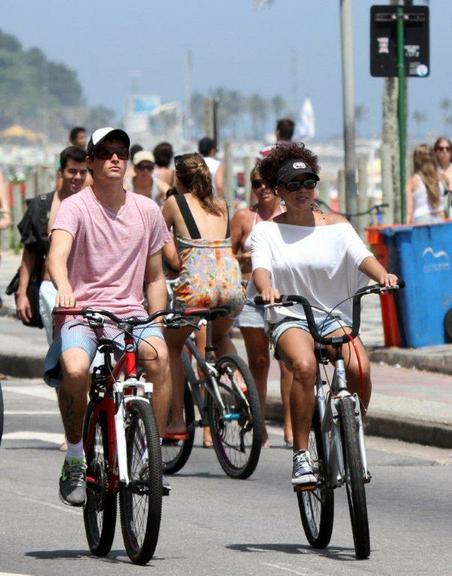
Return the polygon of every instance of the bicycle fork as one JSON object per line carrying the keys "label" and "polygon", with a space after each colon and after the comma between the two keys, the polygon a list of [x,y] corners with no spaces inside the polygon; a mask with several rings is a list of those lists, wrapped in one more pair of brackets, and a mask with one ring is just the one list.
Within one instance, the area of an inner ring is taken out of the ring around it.
{"label": "bicycle fork", "polygon": [[[128,471],[126,436],[126,406],[130,401],[135,400],[146,402],[151,402],[153,387],[151,383],[138,381],[136,378],[131,378],[121,382],[116,382],[114,386],[114,390],[117,409],[114,417],[116,437],[118,465],[120,482],[122,482],[127,486],[130,481]],[[143,394],[142,396],[134,395],[124,395],[124,388],[133,387],[136,391],[140,390]]]}

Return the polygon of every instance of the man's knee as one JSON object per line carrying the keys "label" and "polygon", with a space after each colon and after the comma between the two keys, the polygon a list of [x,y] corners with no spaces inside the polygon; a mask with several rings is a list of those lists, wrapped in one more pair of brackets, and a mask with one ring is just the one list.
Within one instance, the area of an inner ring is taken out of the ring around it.
{"label": "man's knee", "polygon": [[139,361],[143,363],[146,370],[157,371],[168,371],[168,348],[164,340],[159,338],[149,338],[140,344],[139,349]]}
{"label": "man's knee", "polygon": [[63,352],[60,358],[63,374],[63,378],[69,378],[72,380],[80,379],[81,381],[86,379],[89,373],[90,359],[87,353],[83,349],[77,348],[72,348]]}

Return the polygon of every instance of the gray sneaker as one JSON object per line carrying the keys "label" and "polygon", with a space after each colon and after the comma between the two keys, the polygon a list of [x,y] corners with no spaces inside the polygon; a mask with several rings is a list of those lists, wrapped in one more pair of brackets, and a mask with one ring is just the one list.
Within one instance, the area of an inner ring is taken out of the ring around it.
{"label": "gray sneaker", "polygon": [[74,458],[64,460],[61,476],[59,482],[59,494],[62,501],[71,506],[84,506],[86,499],[86,471],[87,467],[84,459]]}
{"label": "gray sneaker", "polygon": [[293,461],[292,486],[298,487],[311,487],[317,485],[317,479],[313,471],[312,464],[309,452],[306,450],[301,450],[294,452]]}

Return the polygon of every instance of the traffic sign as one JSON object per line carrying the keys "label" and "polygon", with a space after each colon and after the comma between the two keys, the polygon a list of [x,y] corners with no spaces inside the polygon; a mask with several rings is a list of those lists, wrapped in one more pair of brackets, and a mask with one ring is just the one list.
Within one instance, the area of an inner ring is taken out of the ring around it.
{"label": "traffic sign", "polygon": [[[370,72],[373,77],[398,77],[397,60],[397,13],[403,7],[390,5],[375,5],[371,7],[370,30]],[[403,45],[404,51],[405,73],[406,77],[426,77],[430,74],[429,41],[429,8],[425,6],[409,6],[403,8],[404,41]]]}

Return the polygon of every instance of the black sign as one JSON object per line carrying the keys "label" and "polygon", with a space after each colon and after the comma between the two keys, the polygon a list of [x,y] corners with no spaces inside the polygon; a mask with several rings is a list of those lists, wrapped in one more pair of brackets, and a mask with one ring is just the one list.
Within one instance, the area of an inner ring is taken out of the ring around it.
{"label": "black sign", "polygon": [[[371,75],[375,77],[397,77],[397,6],[387,5],[376,5],[371,7],[370,34],[370,67]],[[403,7],[404,15],[404,47],[405,75],[411,77],[426,77],[430,74],[429,55],[429,8],[424,6]]]}

